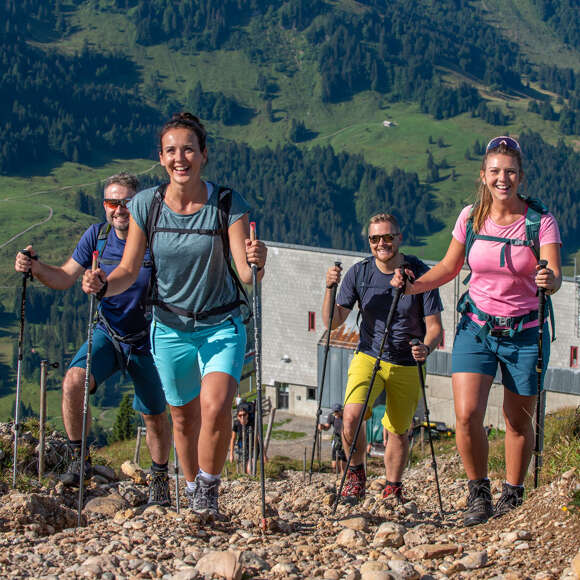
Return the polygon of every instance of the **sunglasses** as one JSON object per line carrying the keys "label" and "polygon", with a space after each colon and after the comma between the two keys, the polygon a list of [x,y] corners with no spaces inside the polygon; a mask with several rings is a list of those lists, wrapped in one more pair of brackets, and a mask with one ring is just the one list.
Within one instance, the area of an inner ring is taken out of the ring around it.
{"label": "sunglasses", "polygon": [[368,238],[370,243],[374,245],[378,244],[381,239],[385,242],[391,242],[400,235],[400,233],[396,233],[394,234],[371,235],[368,236]]}
{"label": "sunglasses", "polygon": [[486,153],[493,149],[497,148],[502,144],[509,149],[516,151],[521,153],[521,148],[518,142],[514,138],[507,136],[498,136],[500,137],[493,138],[488,144],[486,148]]}
{"label": "sunglasses", "polygon": [[241,418],[242,417],[246,417],[249,415],[246,413],[238,413],[238,415],[237,416]]}
{"label": "sunglasses", "polygon": [[120,206],[124,208],[127,208],[128,204],[131,200],[133,198],[128,198],[126,199],[104,199],[104,203],[107,207],[111,209],[115,209],[119,207]]}

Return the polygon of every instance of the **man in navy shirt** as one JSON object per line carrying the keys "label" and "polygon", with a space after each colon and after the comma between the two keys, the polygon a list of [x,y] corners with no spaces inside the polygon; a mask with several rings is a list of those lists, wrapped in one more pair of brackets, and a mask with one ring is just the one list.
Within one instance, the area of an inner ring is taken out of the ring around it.
{"label": "man in navy shirt", "polygon": [[[100,300],[97,325],[93,337],[90,392],[94,393],[98,385],[120,370],[129,372],[135,388],[133,408],[142,414],[146,429],[146,438],[152,459],[152,466],[149,478],[149,504],[170,505],[168,474],[168,463],[171,437],[163,389],[150,352],[149,323],[146,317],[146,300],[152,265],[147,252],[137,280],[125,293]],[[93,225],[83,234],[71,258],[61,266],[51,266],[40,261],[31,246],[27,247],[33,259],[19,252],[16,258],[15,269],[20,272],[31,271],[33,276],[46,286],[54,289],[63,290],[70,288],[86,269],[91,268],[93,252],[98,249],[100,266],[107,274],[117,266],[122,257],[128,232],[130,212],[126,205],[136,193],[139,183],[135,176],[125,173],[120,173],[109,178],[105,183],[103,204],[107,222]],[[80,480],[80,463],[87,346],[85,342],[75,355],[63,379],[62,416],[74,458],[61,480],[67,485],[79,486]],[[90,458],[86,453],[85,477],[92,477]]]}
{"label": "man in navy shirt", "polygon": [[[387,318],[393,299],[394,290],[390,283],[396,269],[406,261],[417,277],[429,268],[414,256],[405,256],[398,251],[403,237],[396,217],[389,214],[379,214],[371,218],[368,230],[369,243],[372,256],[356,264],[347,271],[336,300],[332,329],[340,327],[357,302],[362,316],[359,343],[349,368],[343,416],[343,442],[345,451],[349,452],[363,408],[376,359],[379,355]],[[388,433],[385,455],[386,485],[383,491],[383,498],[403,503],[402,476],[408,455],[409,441],[407,434],[421,393],[416,361],[424,361],[430,352],[439,344],[442,334],[441,316],[442,306],[438,290],[412,296],[402,295],[393,318],[364,419],[370,418],[374,401],[382,391],[386,391],[385,413],[382,422]],[[353,503],[364,497],[366,480],[363,461],[366,448],[366,430],[361,428],[353,453],[346,484],[342,492],[343,500]],[[340,282],[341,268],[334,266],[327,271],[325,296],[323,306],[323,321],[329,326],[332,287]],[[419,345],[411,347],[410,342],[414,337],[422,341]]]}

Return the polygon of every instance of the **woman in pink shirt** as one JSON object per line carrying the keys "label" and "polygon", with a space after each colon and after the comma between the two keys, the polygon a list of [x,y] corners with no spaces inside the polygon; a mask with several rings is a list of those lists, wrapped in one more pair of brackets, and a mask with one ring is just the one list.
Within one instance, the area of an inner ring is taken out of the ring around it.
{"label": "woman in pink shirt", "polygon": [[[458,325],[453,349],[452,378],[456,419],[456,441],[468,479],[469,494],[464,519],[465,526],[483,523],[493,515],[500,516],[522,504],[523,484],[534,446],[533,418],[536,404],[538,343],[538,306],[537,287],[545,288],[547,294],[554,294],[561,286],[560,235],[556,221],[550,213],[541,214],[538,237],[539,256],[549,264],[541,270],[532,246],[520,243],[526,239],[526,215],[533,210],[517,190],[523,178],[522,155],[519,143],[514,138],[502,136],[490,140],[483,158],[476,204],[463,208],[454,227],[452,240],[445,256],[435,267],[407,287],[406,293],[416,294],[441,286],[458,275],[466,258],[466,238],[468,219],[476,238],[468,252],[468,262],[472,271],[468,291],[461,299],[457,309],[464,314]],[[501,496],[494,509],[488,476],[488,442],[483,425],[489,393],[499,364],[504,388],[503,411],[506,425],[505,446],[506,478]],[[544,369],[549,357],[549,340],[543,340]],[[393,280],[392,285],[402,286],[400,272]]]}

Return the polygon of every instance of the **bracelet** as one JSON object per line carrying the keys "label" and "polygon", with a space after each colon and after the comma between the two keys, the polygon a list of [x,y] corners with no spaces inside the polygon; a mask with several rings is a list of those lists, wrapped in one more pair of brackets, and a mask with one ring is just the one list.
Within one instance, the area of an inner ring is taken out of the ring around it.
{"label": "bracelet", "polygon": [[431,348],[426,344],[424,344],[425,348],[427,348],[428,351],[427,356],[431,354]]}
{"label": "bracelet", "polygon": [[106,293],[108,286],[108,282],[109,281],[105,280],[104,284],[100,290],[95,295],[97,300],[101,301]]}

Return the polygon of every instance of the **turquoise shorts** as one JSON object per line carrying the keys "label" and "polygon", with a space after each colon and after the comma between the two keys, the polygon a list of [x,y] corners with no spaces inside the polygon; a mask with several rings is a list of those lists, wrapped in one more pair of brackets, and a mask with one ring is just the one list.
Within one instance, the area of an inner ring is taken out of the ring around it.
{"label": "turquoise shorts", "polygon": [[[146,415],[156,415],[164,412],[166,408],[166,403],[160,379],[151,354],[137,354],[131,353],[127,359],[126,370],[133,382],[135,391],[133,402],[133,408],[137,411]],[[111,338],[102,328],[98,327],[94,329],[91,359],[91,372],[97,386],[122,369],[121,369],[119,357]],[[68,367],[86,368],[87,343],[85,342],[78,351]]]}
{"label": "turquoise shorts", "polygon": [[151,338],[152,352],[161,380],[167,401],[172,406],[183,406],[199,396],[201,389],[201,380],[207,373],[222,372],[230,375],[239,383],[244,362],[246,342],[246,329],[240,318],[236,317],[217,325],[193,331],[181,331],[167,326],[157,321],[153,322],[151,328]]}
{"label": "turquoise shorts", "polygon": [[[479,325],[464,315],[458,324],[452,354],[452,373],[475,373],[488,375],[494,377],[497,371],[498,363],[501,370],[503,385],[514,393],[524,396],[532,396],[537,394],[538,375],[536,368],[538,353],[538,327],[532,327],[516,333],[512,336],[492,336],[488,334],[481,341],[476,336],[481,329]],[[542,386],[550,355],[550,337],[547,321],[544,325],[543,340],[543,361]]]}

